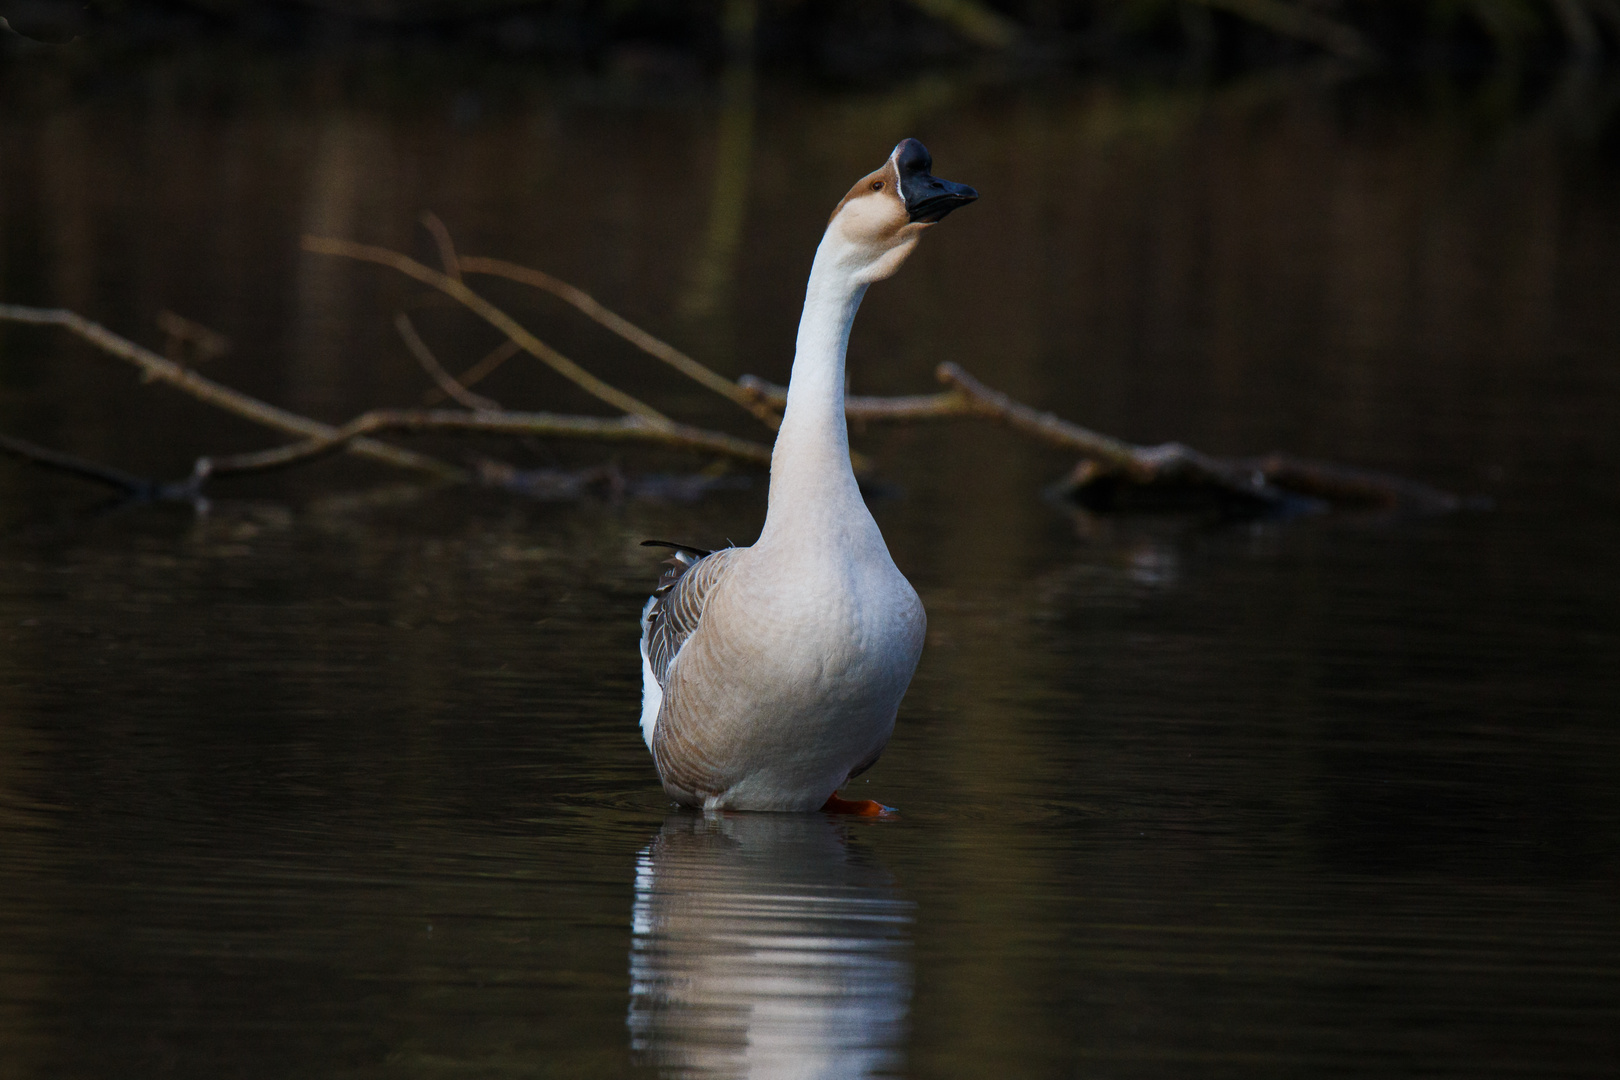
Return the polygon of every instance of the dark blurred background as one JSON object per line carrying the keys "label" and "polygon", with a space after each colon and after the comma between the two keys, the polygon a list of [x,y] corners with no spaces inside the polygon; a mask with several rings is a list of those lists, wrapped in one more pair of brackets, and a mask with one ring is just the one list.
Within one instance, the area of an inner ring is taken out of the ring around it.
{"label": "dark blurred background", "polygon": [[42,42],[90,41],[109,48],[152,48],[227,36],[269,46],[329,47],[360,42],[450,42],[504,56],[585,65],[634,63],[710,68],[741,51],[752,51],[763,65],[801,70],[831,79],[881,80],[928,65],[992,61],[1012,70],[1049,73],[1078,67],[1161,72],[1196,70],[1217,73],[1326,55],[1398,70],[1474,74],[1503,67],[1534,69],[1603,62],[1620,50],[1620,4],[1613,0],[599,0],[207,0],[156,2],[137,0],[9,0],[0,7],[14,32]]}

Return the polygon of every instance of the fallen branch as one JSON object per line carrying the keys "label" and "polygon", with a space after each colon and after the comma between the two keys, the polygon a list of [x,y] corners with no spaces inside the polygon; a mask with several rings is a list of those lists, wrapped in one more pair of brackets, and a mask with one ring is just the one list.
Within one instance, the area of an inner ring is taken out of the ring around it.
{"label": "fallen branch", "polygon": [[478,411],[498,411],[502,407],[493,400],[471,392],[444,368],[419,336],[406,313],[398,312],[395,319],[395,327],[410,352],[444,395],[471,409]]}
{"label": "fallen branch", "polygon": [[[486,378],[508,360],[522,351],[515,342],[507,338],[477,362],[459,375],[452,377],[462,388],[469,389]],[[424,405],[434,405],[450,396],[441,389],[436,387],[425,392],[422,399]]]}
{"label": "fallen branch", "polygon": [[[957,364],[946,362],[936,368],[936,377],[952,389],[937,394],[888,397],[849,396],[846,400],[846,416],[873,421],[907,421],[971,417],[993,420],[1048,445],[1080,454],[1082,461],[1058,486],[1062,494],[1084,501],[1118,507],[1121,487],[1152,489],[1175,500],[1200,491],[1261,510],[1277,510],[1309,498],[1340,506],[1363,506],[1423,512],[1448,512],[1464,505],[1457,496],[1393,476],[1273,453],[1259,458],[1231,459],[1212,457],[1178,443],[1144,447],[1094,431],[1045,411],[1041,412],[981,383]],[[746,375],[738,383],[760,401],[780,407],[786,401],[786,388]]]}
{"label": "fallen branch", "polygon": [[[443,462],[372,439],[379,432],[450,432],[652,442],[768,466],[772,449],[757,442],[679,423],[603,381],[545,344],[462,282],[464,272],[497,275],[544,289],[571,304],[605,327],[776,427],[788,390],[749,375],[733,382],[607,309],[583,291],[543,273],[496,259],[458,256],[448,232],[436,217],[424,215],[447,271],[441,273],[392,250],[331,238],[304,237],[305,250],[387,265],[452,297],[503,332],[509,340],[456,378],[439,362],[402,312],[394,322],[405,344],[439,390],[471,410],[374,409],[336,427],[277,408],[203,377],[68,311],[0,305],[0,319],[62,326],[141,369],[146,378],[166,381],[209,403],[302,438],[296,443],[250,453],[199,458],[192,478],[183,487],[194,495],[207,477],[288,467],[344,450],[458,481],[475,480],[524,491],[523,472],[499,463],[481,462],[477,478]],[[1244,459],[1212,457],[1178,443],[1142,447],[1038,410],[982,383],[955,363],[940,363],[935,374],[949,389],[929,395],[846,398],[846,414],[855,419],[901,421],[964,417],[992,420],[1030,438],[1078,454],[1080,461],[1058,489],[1088,506],[1118,508],[1137,504],[1136,491],[1152,502],[1188,505],[1213,497],[1227,510],[1235,505],[1247,512],[1277,512],[1320,503],[1436,512],[1457,509],[1463,501],[1450,494],[1390,476],[1277,454]],[[494,401],[467,389],[520,350],[536,357],[626,415],[612,418],[504,410]],[[34,461],[133,491],[149,489],[152,482],[9,439],[0,448]],[[549,475],[528,485],[536,490],[561,490]],[[565,483],[581,490],[594,481],[576,478]]]}
{"label": "fallen branch", "polygon": [[1478,508],[1482,503],[1395,476],[1275,453],[1244,462],[1266,477],[1270,483],[1289,492],[1322,499],[1339,506],[1399,509],[1421,513],[1446,513],[1469,507]]}
{"label": "fallen branch", "polygon": [[1277,509],[1302,498],[1319,499],[1340,506],[1372,506],[1416,512],[1447,512],[1463,505],[1458,496],[1396,477],[1273,453],[1260,458],[1234,459],[1214,457],[1175,442],[1149,447],[1135,445],[1033,409],[983,385],[957,365],[946,362],[936,369],[937,378],[951,385],[968,400],[969,410],[1027,433],[1051,445],[1078,451],[1084,460],[1064,483],[1070,496],[1084,499],[1089,488],[1096,495],[1118,481],[1144,488],[1193,488],[1221,494],[1229,499]]}
{"label": "fallen branch", "polygon": [[473,256],[459,259],[457,264],[461,271],[502,277],[541,289],[565,301],[603,327],[714,392],[737,403],[774,430],[780,426],[780,417],[770,409],[762,407],[758,399],[738,382],[727,379],[710,368],[602,305],[586,292],[543,272],[495,258]]}
{"label": "fallen branch", "polygon": [[[27,324],[59,326],[92,343],[106,353],[138,367],[146,381],[163,381],[199,400],[275,430],[310,439],[326,438],[335,430],[331,426],[272,405],[225,386],[130,341],[71,311],[0,304],[0,320]],[[465,480],[466,472],[437,459],[370,439],[356,439],[345,446],[348,451],[364,457],[446,479]]]}
{"label": "fallen branch", "polygon": [[[635,345],[647,354],[668,364],[707,388],[739,404],[773,431],[780,429],[782,405],[774,408],[745,383],[752,375],[733,382],[607,308],[582,290],[542,272],[498,259],[474,256],[458,259],[456,265],[462,270],[503,277],[545,290],[567,302],[607,329]],[[851,464],[858,476],[871,472],[871,461],[859,452],[851,450]],[[485,375],[483,361],[467,374]],[[462,385],[470,385],[463,376]]]}
{"label": "fallen branch", "polygon": [[[0,321],[65,327],[112,355],[136,365],[148,381],[164,381],[205,402],[277,430],[304,437],[300,442],[252,453],[199,457],[190,480],[164,484],[1,435],[0,449],[39,465],[82,476],[144,498],[169,496],[164,492],[196,492],[208,477],[288,467],[341,451],[355,452],[382,462],[462,483],[476,479],[465,471],[434,458],[370,439],[370,435],[384,431],[450,431],[585,439],[656,442],[678,448],[708,452],[755,464],[769,464],[770,448],[756,442],[667,420],[654,421],[638,416],[608,418],[493,409],[457,410],[373,410],[337,428],[280,408],[205,378],[70,311],[0,304]],[[426,356],[433,359],[407,319],[403,322],[408,347],[413,337]]]}
{"label": "fallen branch", "polygon": [[[639,416],[655,424],[674,422],[659,411],[600,379],[537,338],[514,319],[458,280],[389,249],[336,238],[304,236],[302,248],[308,252],[349,258],[387,266],[449,295],[494,326],[526,352],[545,363],[593,396],[629,414]],[[461,269],[467,269],[467,260],[460,260]]]}
{"label": "fallen branch", "polygon": [[462,278],[459,258],[450,232],[441,219],[431,211],[424,211],[419,220],[432,237],[438,250],[445,275],[459,282]]}
{"label": "fallen branch", "polygon": [[257,452],[199,459],[197,469],[204,476],[276,469],[299,464],[337,451],[363,437],[383,431],[429,432],[442,431],[604,440],[656,442],[681,448],[716,453],[756,464],[769,465],[771,449],[752,441],[673,422],[655,424],[636,416],[605,418],[538,412],[466,412],[450,410],[379,410],[368,411],[327,434],[294,444]]}
{"label": "fallen branch", "polygon": [[187,344],[193,349],[196,363],[204,363],[229,353],[232,345],[229,338],[201,324],[166,309],[159,312],[155,318],[156,326],[167,335],[166,354],[170,360],[183,363],[183,349]]}
{"label": "fallen branch", "polygon": [[[1132,463],[1139,449],[1121,440],[1092,431],[1049,413],[1042,413],[980,383],[957,364],[946,362],[936,368],[936,378],[954,388],[943,393],[889,397],[846,396],[846,415],[852,418],[899,421],[970,416],[994,419],[1046,443],[1125,467]],[[738,382],[760,401],[784,408],[788,389],[747,374]]]}
{"label": "fallen branch", "polygon": [[1271,485],[1262,473],[1234,462],[1213,458],[1177,443],[1144,448],[1091,430],[1049,413],[1042,413],[980,383],[959,366],[948,362],[938,365],[936,376],[966,397],[970,411],[1030,435],[1050,445],[1076,451],[1096,469],[1122,474],[1126,479],[1141,485],[1176,483],[1202,485],[1221,490],[1237,498],[1268,504],[1281,504],[1288,496]]}

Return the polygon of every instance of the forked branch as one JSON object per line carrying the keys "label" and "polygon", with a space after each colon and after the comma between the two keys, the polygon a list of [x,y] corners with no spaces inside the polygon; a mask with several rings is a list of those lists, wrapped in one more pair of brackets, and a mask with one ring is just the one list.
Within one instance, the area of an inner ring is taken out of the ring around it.
{"label": "forked branch", "polygon": [[444,395],[475,411],[499,411],[500,405],[491,399],[471,392],[442,366],[419,335],[407,314],[403,311],[396,314],[395,327],[410,352]]}
{"label": "forked branch", "polygon": [[[464,483],[474,478],[468,472],[436,459],[369,438],[378,432],[472,432],[577,439],[654,442],[678,448],[713,453],[752,464],[769,464],[771,450],[760,443],[664,419],[652,420],[636,415],[610,418],[478,408],[465,412],[457,410],[373,410],[337,427],[276,407],[202,376],[69,311],[0,304],[0,321],[65,327],[111,355],[135,364],[146,379],[166,382],[205,403],[302,438],[299,442],[253,453],[199,457],[193,478],[179,484],[192,490],[209,476],[276,469],[309,461],[345,449],[380,461]],[[8,436],[0,436],[0,450],[45,467],[72,473],[143,497],[171,487]],[[409,347],[442,385],[458,385],[427,349],[403,314],[397,324]],[[474,402],[495,404],[461,389]]]}
{"label": "forked branch", "polygon": [[[449,295],[499,330],[525,351],[548,365],[588,393],[628,414],[639,416],[655,424],[672,422],[667,416],[636,398],[603,381],[539,339],[506,313],[465,285],[462,281],[430,268],[404,255],[385,248],[334,238],[304,236],[301,246],[308,252],[367,261],[387,266]],[[459,260],[461,269],[467,270],[467,260]]]}
{"label": "forked branch", "polygon": [[779,427],[780,417],[740,384],[729,379],[602,305],[586,292],[546,273],[496,258],[472,256],[459,259],[457,264],[463,272],[498,276],[538,288],[560,298],[605,328],[710,390],[737,403],[774,430]]}
{"label": "forked branch", "polygon": [[[245,418],[266,427],[306,439],[328,438],[335,430],[331,426],[262,401],[203,376],[110,331],[94,322],[66,309],[45,309],[0,303],[0,321],[62,327],[91,343],[107,354],[136,366],[146,381],[162,381],[203,402]],[[388,464],[449,479],[466,479],[466,472],[437,459],[370,439],[358,439],[346,444],[347,451]]]}

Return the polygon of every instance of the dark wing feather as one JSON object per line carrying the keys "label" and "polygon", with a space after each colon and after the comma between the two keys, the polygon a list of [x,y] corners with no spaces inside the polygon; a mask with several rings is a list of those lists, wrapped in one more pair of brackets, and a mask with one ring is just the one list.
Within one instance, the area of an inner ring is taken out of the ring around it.
{"label": "dark wing feather", "polygon": [[676,547],[674,556],[665,562],[665,570],[643,613],[642,620],[643,642],[650,667],[659,686],[665,687],[670,665],[686,641],[698,627],[708,594],[723,575],[734,547],[694,556],[699,549]]}
{"label": "dark wing feather", "polygon": [[713,553],[710,549],[704,549],[669,541],[652,539],[642,541],[640,546],[647,547],[659,547],[671,549],[691,555],[695,558],[701,558]]}

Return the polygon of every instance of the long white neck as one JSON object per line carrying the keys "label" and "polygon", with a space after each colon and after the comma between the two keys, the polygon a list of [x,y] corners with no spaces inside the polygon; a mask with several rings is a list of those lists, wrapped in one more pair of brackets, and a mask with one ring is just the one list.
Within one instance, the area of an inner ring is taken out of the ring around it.
{"label": "long white neck", "polygon": [[845,359],[850,330],[866,288],[845,256],[845,242],[829,231],[818,248],[809,281],[799,328],[784,417],[773,449],[767,518],[759,544],[792,539],[826,541],[829,533],[847,535],[852,524],[863,532],[870,521],[851,467],[845,411]]}

